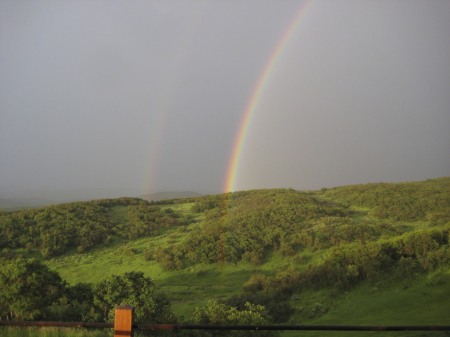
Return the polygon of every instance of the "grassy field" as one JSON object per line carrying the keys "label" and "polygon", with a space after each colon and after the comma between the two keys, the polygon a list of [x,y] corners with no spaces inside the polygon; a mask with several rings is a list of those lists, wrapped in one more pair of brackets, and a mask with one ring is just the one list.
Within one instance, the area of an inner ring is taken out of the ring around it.
{"label": "grassy field", "polygon": [[[165,271],[154,261],[146,261],[142,255],[147,246],[163,245],[174,236],[175,231],[167,231],[163,236],[143,239],[98,250],[86,254],[72,255],[47,261],[50,268],[60,273],[63,278],[72,284],[80,282],[97,282],[112,274],[120,274],[127,271],[141,271],[153,279],[156,283],[168,296],[177,315],[189,321],[195,308],[204,305],[212,298],[221,300],[242,292],[243,285],[253,273],[273,274],[277,269],[290,263],[279,256],[274,256],[264,264],[258,267],[245,263],[217,265],[213,264],[196,265],[182,271]],[[304,291],[298,295],[294,295],[292,302],[297,312],[291,319],[293,323],[344,324],[450,324],[450,317],[447,312],[450,304],[450,269],[442,269],[425,276],[419,276],[404,280],[393,280],[387,274],[385,280],[376,284],[366,283],[348,292],[336,296],[333,290],[313,291]]]}
{"label": "grassy field", "polygon": [[309,305],[320,305],[327,314],[314,318],[309,319],[300,315],[292,319],[299,321],[307,320],[310,324],[336,325],[340,324],[351,325],[437,325],[450,324],[448,312],[450,300],[450,269],[438,271],[430,275],[413,278],[399,282],[386,281],[375,284],[363,284],[348,292],[334,297],[328,296],[331,294],[322,294],[313,292],[305,293],[297,301],[301,314],[301,307]]}
{"label": "grassy field", "polygon": [[241,292],[243,285],[251,274],[259,270],[270,269],[270,264],[264,265],[259,268],[244,263],[218,266],[214,265],[197,265],[181,271],[164,271],[156,261],[145,261],[143,253],[148,246],[165,245],[172,236],[173,231],[168,231],[165,235],[159,237],[141,239],[125,244],[118,244],[114,246],[94,251],[86,254],[70,255],[60,258],[49,260],[47,264],[52,269],[58,272],[62,278],[72,284],[83,282],[94,283],[114,274],[119,274],[129,271],[141,271],[153,279],[160,289],[166,293],[171,301],[174,311],[189,320],[195,307],[206,304],[211,298],[222,299]]}

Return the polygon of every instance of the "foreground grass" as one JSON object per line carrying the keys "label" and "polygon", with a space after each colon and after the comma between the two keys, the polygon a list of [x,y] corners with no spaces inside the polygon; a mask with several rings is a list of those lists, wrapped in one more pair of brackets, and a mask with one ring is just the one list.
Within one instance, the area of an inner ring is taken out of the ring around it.
{"label": "foreground grass", "polygon": [[319,324],[341,324],[364,325],[450,325],[450,318],[448,310],[450,306],[450,270],[446,269],[426,276],[422,276],[396,283],[365,284],[344,295],[328,313],[312,322]]}
{"label": "foreground grass", "polygon": [[[439,270],[428,275],[422,275],[399,281],[390,279],[388,274],[385,281],[381,281],[375,284],[366,282],[347,292],[339,293],[333,290],[307,291],[293,297],[293,304],[296,308],[296,312],[291,319],[291,324],[324,325],[378,325],[443,325],[450,326],[450,317],[447,312],[450,307],[450,268]],[[301,332],[301,336],[312,337],[343,337],[347,336],[366,337],[414,337],[439,337],[450,336],[450,332],[360,332],[306,331]],[[286,332],[282,335],[288,337],[300,336],[299,332]]]}
{"label": "foreground grass", "polygon": [[[45,327],[0,327],[0,337],[112,337],[114,334],[113,329],[104,329],[82,328],[67,328]],[[134,337],[161,336],[169,337],[171,336],[176,337],[178,333],[146,331],[134,331]]]}
{"label": "foreground grass", "polygon": [[112,329],[96,329],[74,328],[61,328],[27,327],[0,327],[0,337],[111,337],[113,333]]}

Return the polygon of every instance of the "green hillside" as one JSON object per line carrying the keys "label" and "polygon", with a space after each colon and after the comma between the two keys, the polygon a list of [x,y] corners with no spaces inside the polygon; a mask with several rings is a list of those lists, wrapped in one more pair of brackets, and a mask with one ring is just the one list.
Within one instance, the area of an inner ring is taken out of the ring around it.
{"label": "green hillside", "polygon": [[421,182],[355,185],[305,192],[288,189],[267,189],[153,202],[129,198],[101,200],[66,204],[27,210],[0,213],[0,247],[2,258],[7,262],[16,257],[37,258],[74,288],[79,283],[99,284],[106,279],[129,272],[140,272],[153,280],[158,291],[164,293],[179,321],[198,321],[211,299],[245,313],[246,302],[263,306],[268,320],[275,323],[320,324],[424,324],[449,325],[450,289],[450,178],[441,178]]}
{"label": "green hillside", "polygon": [[61,255],[73,251],[80,253],[93,248],[106,245],[116,241],[132,240],[142,236],[157,235],[161,230],[178,226],[187,222],[184,218],[170,208],[158,206],[141,199],[131,198],[122,198],[118,199],[106,199],[87,202],[77,202],[46,207],[9,212],[0,213],[0,246],[7,255],[10,250],[27,254],[38,255],[45,258]]}
{"label": "green hillside", "polygon": [[322,196],[345,204],[363,207],[367,207],[375,217],[382,219],[390,219],[396,221],[402,221],[429,220],[434,224],[448,222],[450,219],[450,177],[435,179],[426,180],[428,181],[390,184],[386,183],[378,183],[359,185],[346,186],[329,189],[323,189],[321,194]]}

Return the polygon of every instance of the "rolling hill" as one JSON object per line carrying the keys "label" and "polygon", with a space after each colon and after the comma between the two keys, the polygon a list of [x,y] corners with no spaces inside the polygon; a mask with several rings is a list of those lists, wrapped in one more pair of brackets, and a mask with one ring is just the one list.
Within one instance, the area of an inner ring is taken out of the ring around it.
{"label": "rolling hill", "polygon": [[212,299],[242,309],[247,302],[264,305],[275,323],[357,324],[450,324],[447,310],[450,305],[450,177],[419,182],[355,185],[304,192],[291,189],[269,189],[165,200],[151,202],[134,198],[105,199],[10,212],[0,212],[1,255],[8,259],[18,256],[38,258],[72,285],[82,282],[97,283],[109,276],[130,271],[141,271],[152,279],[167,295],[175,312],[182,321],[190,321],[196,307],[204,306]]}

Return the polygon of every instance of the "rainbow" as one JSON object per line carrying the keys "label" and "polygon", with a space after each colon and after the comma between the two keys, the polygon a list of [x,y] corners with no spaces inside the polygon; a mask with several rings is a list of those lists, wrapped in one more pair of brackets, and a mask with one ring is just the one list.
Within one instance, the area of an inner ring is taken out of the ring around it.
{"label": "rainbow", "polygon": [[258,103],[263,93],[269,78],[282,53],[300,22],[313,2],[313,0],[305,0],[300,6],[293,19],[287,27],[267,61],[258,79],[250,97],[246,105],[238,130],[232,150],[227,171],[224,192],[231,192],[235,190],[235,181],[240,162],[241,154],[244,147],[247,132]]}

